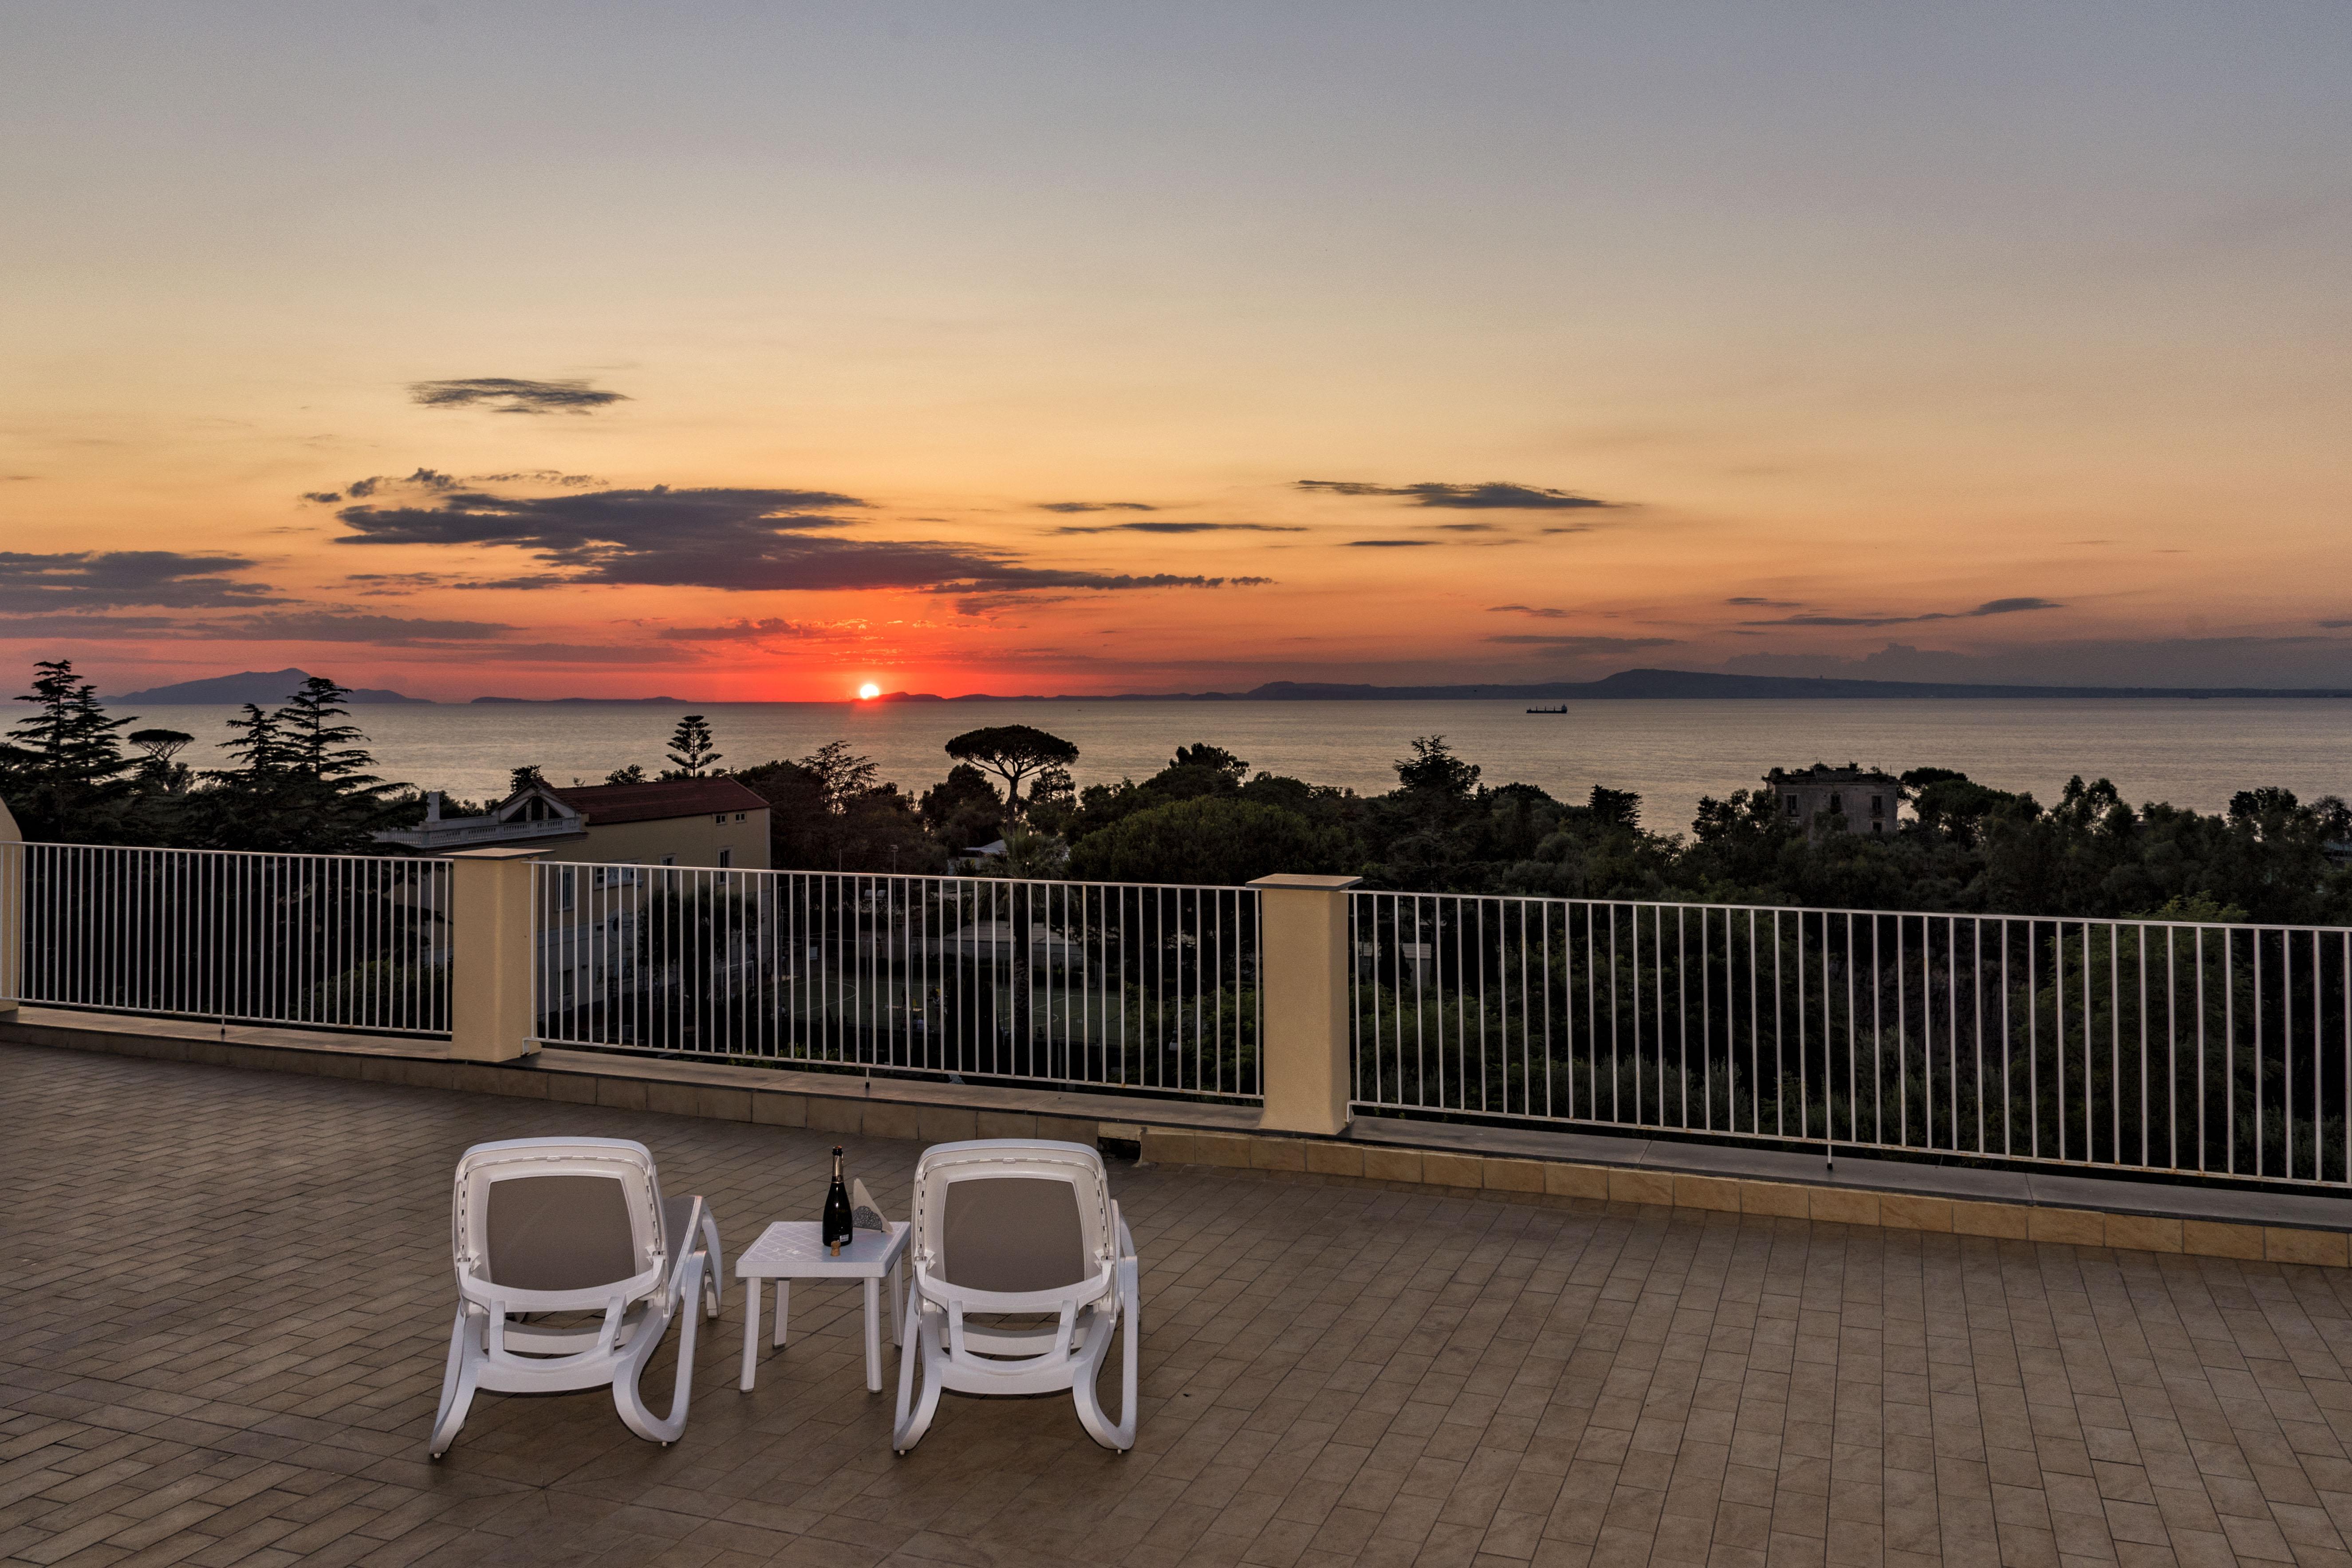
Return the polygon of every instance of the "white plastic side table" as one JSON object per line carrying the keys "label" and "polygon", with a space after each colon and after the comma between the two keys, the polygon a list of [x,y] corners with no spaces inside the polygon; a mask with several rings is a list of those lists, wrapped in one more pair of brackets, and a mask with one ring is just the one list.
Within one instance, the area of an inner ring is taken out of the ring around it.
{"label": "white plastic side table", "polygon": [[891,1278],[890,1308],[893,1344],[904,1344],[903,1312],[899,1276],[909,1229],[907,1222],[889,1222],[887,1233],[860,1228],[835,1258],[821,1241],[821,1224],[815,1221],[780,1221],[770,1224],[755,1243],[740,1253],[736,1270],[747,1294],[744,1344],[740,1387],[748,1393],[755,1385],[762,1280],[774,1280],[776,1294],[772,1346],[779,1349],[786,1343],[790,1283],[794,1279],[856,1279],[864,1281],[865,1344],[868,1391],[882,1389],[877,1294],[884,1276]]}

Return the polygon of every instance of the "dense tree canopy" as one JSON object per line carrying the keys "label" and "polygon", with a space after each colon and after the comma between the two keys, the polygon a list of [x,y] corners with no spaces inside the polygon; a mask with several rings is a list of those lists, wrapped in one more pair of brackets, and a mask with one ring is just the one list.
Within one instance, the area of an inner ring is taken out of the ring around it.
{"label": "dense tree canopy", "polygon": [[115,735],[137,719],[110,717],[67,660],[38,664],[33,691],[21,699],[37,706],[0,747],[0,790],[28,839],[66,841],[331,853],[373,852],[373,832],[416,819],[423,808],[412,790],[377,779],[361,731],[345,723],[347,689],[324,677],[310,677],[276,709],[250,704],[227,723],[227,767],[194,769],[176,757],[196,738],[175,729],[134,730],[128,738],[144,756],[134,764],[121,753]]}
{"label": "dense tree canopy", "polygon": [[[2119,918],[2158,912],[2272,922],[2352,924],[2351,810],[2334,796],[2306,802],[2283,788],[2250,786],[2215,815],[2154,802],[2131,805],[2107,779],[2071,779],[2053,805],[1979,784],[1951,768],[1919,768],[1901,777],[1912,814],[1892,835],[1806,835],[1763,789],[1703,800],[1686,833],[1645,828],[1637,794],[1597,786],[1577,803],[1519,782],[1492,785],[1439,736],[1416,738],[1396,764],[1398,788],[1375,797],[1260,771],[1213,742],[1181,745],[1156,774],[1076,788],[1067,770],[1077,748],[1043,730],[1013,725],[968,732],[948,744],[956,765],[917,795],[904,792],[843,741],[732,773],[772,805],[772,861],[778,868],[1237,883],[1280,871],[1350,873],[1381,889]],[[134,764],[115,739],[134,719],[110,717],[64,661],[38,665],[28,715],[0,746],[0,791],[33,839],[367,852],[373,831],[415,819],[421,804],[370,774],[372,761],[333,683],[315,679],[274,710],[252,706],[230,723],[226,767],[194,772],[175,757],[192,737],[171,730],[133,731]],[[704,726],[674,750],[713,763],[717,739]],[[1002,836],[1013,852],[982,862],[968,853]],[[613,783],[642,779],[635,766],[614,770]]]}

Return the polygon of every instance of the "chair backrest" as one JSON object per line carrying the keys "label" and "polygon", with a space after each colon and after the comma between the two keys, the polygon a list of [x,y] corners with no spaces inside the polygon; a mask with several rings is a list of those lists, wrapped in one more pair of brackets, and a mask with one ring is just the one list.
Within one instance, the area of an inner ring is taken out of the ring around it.
{"label": "chair backrest", "polygon": [[1108,1178],[1098,1152],[1081,1145],[1026,1140],[982,1140],[933,1145],[919,1157],[915,1184],[910,1248],[919,1273],[963,1291],[1031,1296],[1063,1291],[1101,1277],[1116,1255]]}
{"label": "chair backrest", "polygon": [[537,1138],[483,1144],[468,1148],[457,1165],[453,1199],[453,1256],[462,1289],[492,1284],[504,1292],[540,1297],[589,1292],[606,1297],[625,1284],[634,1297],[661,1280],[667,1251],[661,1196],[652,1155],[643,1145],[625,1139]]}

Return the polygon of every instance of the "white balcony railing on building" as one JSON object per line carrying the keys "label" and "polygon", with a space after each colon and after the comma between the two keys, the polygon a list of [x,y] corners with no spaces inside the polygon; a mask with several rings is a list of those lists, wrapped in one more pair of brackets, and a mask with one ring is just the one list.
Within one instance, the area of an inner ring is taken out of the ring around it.
{"label": "white balcony railing on building", "polygon": [[0,924],[21,923],[0,936],[16,962],[0,966],[0,985],[11,1000],[50,1006],[213,1020],[425,1035],[449,1033],[449,862],[409,858],[256,853],[40,843],[0,843]]}
{"label": "white balcony railing on building", "polygon": [[534,867],[534,1009],[544,1043],[883,1071],[1247,1099],[1260,1095],[1257,894],[1251,889],[539,862]]}
{"label": "white balcony railing on building", "polygon": [[1955,915],[1357,892],[1352,898],[1357,1103],[1382,1111],[1593,1124],[1760,1140],[2311,1184],[2352,1182],[2346,1118],[2352,1054],[2352,930],[2267,925]]}

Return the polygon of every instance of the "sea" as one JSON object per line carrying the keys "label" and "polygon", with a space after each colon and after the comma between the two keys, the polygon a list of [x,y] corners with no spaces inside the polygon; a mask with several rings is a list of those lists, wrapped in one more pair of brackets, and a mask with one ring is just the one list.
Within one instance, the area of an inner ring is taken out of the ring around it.
{"label": "sea", "polygon": [[[2111,779],[2126,799],[2219,811],[2237,789],[2282,785],[2303,798],[2352,793],[2352,699],[1585,700],[1561,713],[1531,712],[1526,700],[1211,701],[1063,700],[1026,702],[371,705],[352,709],[383,776],[473,801],[503,798],[511,768],[532,763],[554,784],[593,783],[631,762],[657,772],[668,736],[685,712],[706,715],[727,768],[803,756],[841,739],[878,765],[880,778],[919,793],[953,766],[942,748],[950,737],[975,727],[1026,723],[1076,743],[1079,784],[1143,778],[1165,766],[1178,745],[1211,741],[1248,760],[1254,768],[1376,794],[1395,787],[1394,765],[1415,737],[1439,736],[1490,783],[1526,782],[1577,801],[1595,784],[1641,794],[1643,824],[1657,831],[1686,831],[1700,799],[1754,786],[1769,768],[1853,762],[1896,772],[1924,765],[1955,768],[1985,784],[2053,801],[2070,776]],[[205,768],[236,708],[147,705],[136,710],[141,727],[177,727],[199,737],[182,758]]]}

